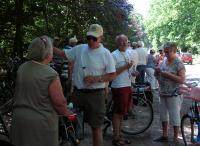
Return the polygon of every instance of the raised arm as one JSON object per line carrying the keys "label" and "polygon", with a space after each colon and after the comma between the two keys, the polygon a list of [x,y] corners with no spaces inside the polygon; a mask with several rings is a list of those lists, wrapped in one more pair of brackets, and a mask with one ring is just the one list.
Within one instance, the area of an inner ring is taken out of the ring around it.
{"label": "raised arm", "polygon": [[67,58],[64,51],[59,49],[55,47],[54,46],[53,51],[54,55],[61,57],[64,59],[68,59]]}
{"label": "raised arm", "polygon": [[161,72],[161,76],[162,76],[171,80],[178,83],[183,84],[185,80],[185,70],[181,69],[183,70],[178,71],[177,75],[169,72]]}

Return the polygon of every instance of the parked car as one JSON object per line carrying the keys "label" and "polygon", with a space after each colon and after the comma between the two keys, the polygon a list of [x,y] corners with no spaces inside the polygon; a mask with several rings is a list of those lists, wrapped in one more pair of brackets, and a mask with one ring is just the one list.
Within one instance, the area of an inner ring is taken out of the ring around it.
{"label": "parked car", "polygon": [[191,53],[183,52],[180,54],[180,59],[181,59],[183,63],[191,64],[192,66],[193,61],[192,54]]}

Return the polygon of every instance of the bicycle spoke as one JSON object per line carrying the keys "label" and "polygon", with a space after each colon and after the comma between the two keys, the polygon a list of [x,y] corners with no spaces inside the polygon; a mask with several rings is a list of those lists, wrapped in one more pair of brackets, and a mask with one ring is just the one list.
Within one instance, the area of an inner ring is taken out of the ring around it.
{"label": "bicycle spoke", "polygon": [[138,105],[134,105],[133,109],[130,111],[124,119],[122,126],[122,132],[133,135],[138,134],[143,132],[149,128],[152,122],[153,118],[153,112],[152,105],[148,102],[143,99],[139,99],[141,100],[136,104]]}
{"label": "bicycle spoke", "polygon": [[184,142],[186,146],[192,145],[194,142],[194,140],[198,133],[198,129],[197,124],[189,117],[191,116],[185,115],[182,117],[181,124],[181,131],[183,139]]}

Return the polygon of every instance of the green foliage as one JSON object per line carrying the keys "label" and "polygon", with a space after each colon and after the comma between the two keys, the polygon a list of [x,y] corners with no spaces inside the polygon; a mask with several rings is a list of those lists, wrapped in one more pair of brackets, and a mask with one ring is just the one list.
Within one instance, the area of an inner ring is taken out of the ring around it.
{"label": "green foliage", "polygon": [[199,48],[200,42],[199,37],[200,31],[199,26],[200,28],[200,14],[199,16],[200,10],[200,1],[198,0],[192,0],[188,1],[182,0],[152,0],[151,3],[149,14],[149,19],[145,21],[145,27],[148,34],[149,39],[152,41],[154,47],[158,47],[167,41],[174,41],[178,43],[181,48],[186,49],[185,51],[189,51],[195,53],[199,52],[200,54],[200,50],[198,49],[196,51],[193,48]]}
{"label": "green foliage", "polygon": [[[0,28],[2,34],[0,37],[0,48],[5,48],[12,52],[19,54],[23,52],[26,48],[28,43],[34,38],[41,35],[47,35],[52,37],[57,36],[63,39],[63,42],[67,38],[71,37],[76,35],[79,41],[85,42],[85,35],[90,24],[95,23],[101,24],[104,28],[105,36],[104,42],[107,47],[112,49],[116,46],[114,40],[116,35],[122,33],[127,35],[131,40],[131,41],[139,39],[142,37],[139,20],[133,12],[133,8],[132,5],[128,4],[126,0],[55,0],[4,0],[0,2],[1,7],[0,9],[1,13],[0,17],[1,21]],[[64,44],[60,45],[63,46]]]}

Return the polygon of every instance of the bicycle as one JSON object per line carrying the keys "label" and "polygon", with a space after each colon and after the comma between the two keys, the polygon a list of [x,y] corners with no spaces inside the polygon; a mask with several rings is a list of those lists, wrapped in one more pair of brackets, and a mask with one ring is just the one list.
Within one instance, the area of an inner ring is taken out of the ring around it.
{"label": "bicycle", "polygon": [[[200,139],[200,129],[199,129],[200,118],[199,113],[200,115],[200,102],[194,101],[192,101],[192,105],[190,107],[188,112],[182,116],[181,121],[181,132],[185,146],[188,146],[194,144],[198,139],[199,137]],[[191,87],[191,86],[193,87],[197,86],[197,83],[193,84],[188,85]]]}
{"label": "bicycle", "polygon": [[70,115],[67,117],[60,115],[59,118],[59,146],[67,146],[65,145],[72,146],[78,146],[80,142],[80,141],[77,137],[77,133],[75,129],[76,124],[77,120],[76,114],[72,114],[74,115]]}
{"label": "bicycle", "polygon": [[[146,91],[150,91],[150,86],[145,84],[143,85],[136,85],[136,84],[132,86],[135,90],[132,94],[133,104],[132,108],[127,115],[124,116],[124,119],[122,123],[122,132],[125,134],[132,135],[136,135],[145,132],[151,125],[153,121],[153,115],[154,117],[153,108],[151,103],[151,99],[147,98],[145,93]],[[105,135],[108,128],[109,127],[112,125],[112,106],[113,104],[111,100],[108,104],[106,113],[103,131],[104,135]]]}

